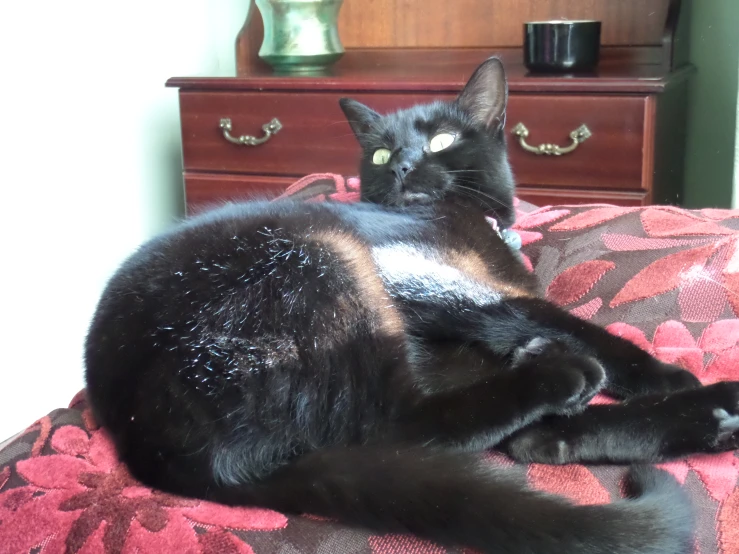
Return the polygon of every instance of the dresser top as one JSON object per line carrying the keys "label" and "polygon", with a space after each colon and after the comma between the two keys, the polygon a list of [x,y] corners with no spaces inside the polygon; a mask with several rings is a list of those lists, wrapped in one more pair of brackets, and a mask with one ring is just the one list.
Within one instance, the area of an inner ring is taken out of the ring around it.
{"label": "dresser top", "polygon": [[234,77],[177,77],[167,80],[167,86],[188,90],[212,91],[319,91],[456,92],[461,89],[477,65],[491,55],[500,54],[505,64],[510,92],[627,93],[659,93],[669,86],[685,80],[695,69],[690,65],[668,73],[659,63],[627,63],[616,55],[612,56],[604,55],[596,72],[589,74],[557,75],[531,75],[521,62],[520,56],[479,49],[432,50],[415,49],[402,51],[394,50],[361,50],[349,51],[326,74],[299,76],[278,76],[267,66],[255,68],[249,75]]}

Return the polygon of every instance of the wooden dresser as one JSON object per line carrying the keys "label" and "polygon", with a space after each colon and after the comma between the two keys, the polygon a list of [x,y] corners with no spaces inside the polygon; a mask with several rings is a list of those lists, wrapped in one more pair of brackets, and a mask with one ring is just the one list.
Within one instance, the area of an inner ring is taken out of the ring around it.
{"label": "wooden dresser", "polygon": [[[518,196],[535,204],[603,202],[621,205],[676,204],[681,201],[687,84],[692,67],[676,62],[676,54],[669,42],[674,40],[675,13],[664,12],[668,26],[662,44],[651,48],[604,47],[598,72],[590,75],[530,76],[522,65],[520,49],[505,47],[350,49],[326,76],[280,77],[254,59],[253,49],[262,40],[258,33],[250,34],[252,62],[235,78],[171,78],[166,85],[179,88],[185,188],[189,214],[222,200],[277,195],[304,174],[329,172],[351,175],[357,174],[359,147],[338,105],[339,97],[350,96],[380,111],[388,111],[435,99],[452,99],[478,64],[493,53],[502,56],[508,74],[510,94],[507,121],[509,154],[519,188]],[[589,137],[573,147],[571,133],[585,125]],[[556,145],[571,151],[557,155],[533,153],[531,148],[552,152],[553,148],[539,145]],[[233,139],[245,135],[254,136],[259,144],[235,144]],[[279,131],[265,133],[264,126],[277,119]],[[524,145],[514,132],[522,133],[521,123],[528,132]]]}

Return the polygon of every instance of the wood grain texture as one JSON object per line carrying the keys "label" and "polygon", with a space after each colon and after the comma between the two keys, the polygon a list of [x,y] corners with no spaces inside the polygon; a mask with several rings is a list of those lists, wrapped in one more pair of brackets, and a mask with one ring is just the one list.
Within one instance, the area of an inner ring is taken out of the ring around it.
{"label": "wood grain texture", "polygon": [[648,195],[647,200],[651,203],[653,199],[655,168],[654,158],[656,126],[657,96],[653,95],[646,98],[644,103],[643,118],[642,149],[641,180],[643,188],[648,191]]}
{"label": "wood grain texture", "polygon": [[567,75],[530,75],[523,65],[520,50],[495,51],[484,49],[438,50],[365,50],[348,52],[330,71],[323,75],[294,77],[273,75],[271,68],[254,67],[244,76],[233,78],[173,78],[168,80],[167,85],[193,90],[311,91],[378,91],[459,92],[477,65],[492,55],[500,55],[505,65],[511,92],[548,92],[641,93],[660,92],[686,79],[695,70],[690,65],[673,72],[667,72],[656,58],[655,63],[636,63],[625,56],[623,49],[612,63],[604,59],[595,73]]}
{"label": "wood grain texture", "polygon": [[[339,28],[344,44],[350,51],[372,49],[483,48],[487,50],[520,49],[522,44],[522,25],[524,21],[551,19],[596,19],[603,22],[601,65],[609,58],[612,50],[631,52],[632,62],[640,63],[646,52],[666,69],[674,69],[688,61],[690,0],[455,0],[346,0],[340,16]],[[253,1],[248,0],[250,9],[244,25],[237,36],[236,45],[237,75],[245,75],[269,69],[257,56],[263,37],[263,20]]]}
{"label": "wood grain texture", "polygon": [[571,188],[635,190],[646,188],[652,184],[642,182],[645,96],[547,95],[511,94],[507,114],[507,127],[509,131],[519,122],[523,122],[531,133],[526,142],[532,146],[549,143],[565,146],[570,145],[569,133],[584,123],[590,130],[593,136],[579,145],[573,152],[560,156],[537,155],[524,150],[516,137],[509,135],[509,156],[516,180],[520,185],[559,186]]}
{"label": "wood grain texture", "polygon": [[[354,174],[358,167],[359,147],[338,105],[341,93],[305,93],[297,97],[290,93],[220,92],[200,92],[184,91],[180,96],[184,165],[186,170],[231,173],[302,176],[309,173],[326,172]],[[518,182],[525,185],[637,190],[642,188],[645,96],[515,95],[511,94],[508,108],[508,132],[520,121],[532,132],[527,142],[535,146],[542,142],[569,145],[569,133],[582,124],[587,124],[593,135],[573,152],[562,156],[541,156],[525,151],[514,136],[509,139],[510,160]],[[435,94],[360,94],[353,97],[382,113],[437,99],[451,100],[455,95]],[[260,135],[263,124],[276,117],[284,127],[266,143],[258,146],[233,145],[225,140],[217,123],[224,117],[231,118],[234,134]]]}
{"label": "wood grain texture", "polygon": [[249,176],[239,175],[224,175],[190,172],[184,172],[184,178],[187,215],[193,215],[202,211],[220,206],[227,202],[262,199],[272,199],[286,190],[297,179],[286,177]]}
{"label": "wood grain texture", "polygon": [[345,0],[340,14],[339,33],[346,48],[427,47],[497,47],[518,46],[522,45],[522,24],[526,21],[561,19],[594,19],[602,21],[602,45],[661,45],[668,10],[669,0],[395,0]]}
{"label": "wood grain texture", "polygon": [[[252,175],[225,175],[191,172],[184,172],[187,212],[189,216],[220,206],[228,202],[233,202],[262,199],[271,199],[278,196],[297,180],[297,177],[275,177]],[[643,192],[597,191],[520,186],[517,191],[517,196],[538,206],[572,204],[605,203],[623,206],[636,206],[647,205],[647,194]]]}
{"label": "wood grain texture", "polygon": [[600,191],[576,190],[556,188],[543,188],[522,186],[517,189],[516,195],[520,198],[537,206],[603,203],[620,206],[644,206],[649,204],[647,192]]}
{"label": "wood grain texture", "polygon": [[[319,172],[356,173],[359,161],[359,147],[339,105],[339,99],[344,95],[337,93],[305,93],[298,95],[287,93],[229,92],[196,92],[186,91],[180,93],[180,107],[183,144],[183,161],[186,170],[298,176]],[[246,146],[231,144],[225,140],[218,126],[219,120],[225,117],[231,118],[233,126],[233,135],[262,135],[261,126],[276,117],[284,127],[266,143],[258,146]],[[403,95],[359,94],[352,97],[384,112],[429,101],[440,96],[415,94]]]}
{"label": "wood grain texture", "polygon": [[[365,0],[346,0],[341,16],[342,37],[349,51],[325,74],[300,77],[278,76],[256,58],[262,35],[261,14],[254,8],[236,40],[239,78],[172,78],[166,84],[180,88],[185,177],[190,211],[228,199],[280,194],[294,180],[308,173],[329,171],[349,175],[357,173],[359,148],[338,106],[339,97],[352,96],[384,112],[437,98],[450,99],[458,93],[476,66],[490,55],[499,55],[504,62],[509,80],[508,131],[521,120],[530,130],[529,144],[568,144],[570,131],[585,122],[594,135],[572,153],[561,157],[537,156],[523,150],[515,137],[509,136],[509,152],[521,197],[537,204],[605,202],[623,206],[680,201],[687,80],[695,69],[686,65],[673,70],[667,60],[682,60],[685,42],[670,35],[679,0]],[[604,23],[601,61],[596,73],[574,75],[530,75],[522,64],[521,25],[525,20],[560,18],[600,18]],[[277,116],[285,128],[264,145],[252,148],[230,144],[223,137],[217,122],[225,116],[233,119],[234,134],[261,135],[261,125]]]}

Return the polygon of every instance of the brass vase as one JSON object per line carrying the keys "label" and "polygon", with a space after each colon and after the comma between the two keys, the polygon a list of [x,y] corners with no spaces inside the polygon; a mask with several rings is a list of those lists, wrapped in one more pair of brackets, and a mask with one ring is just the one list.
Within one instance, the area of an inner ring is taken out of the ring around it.
{"label": "brass vase", "polygon": [[338,34],[338,16],[343,0],[256,0],[256,4],[261,13],[264,24],[264,38],[258,56],[280,73],[320,73],[340,58],[345,53]]}

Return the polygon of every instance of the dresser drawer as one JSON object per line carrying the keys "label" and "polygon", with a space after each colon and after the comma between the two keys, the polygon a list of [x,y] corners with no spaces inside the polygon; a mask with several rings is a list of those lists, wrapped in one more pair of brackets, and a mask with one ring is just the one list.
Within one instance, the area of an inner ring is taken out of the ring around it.
{"label": "dresser drawer", "polygon": [[[181,92],[180,104],[183,146],[183,161],[185,170],[228,172],[256,174],[300,176],[312,173],[329,172],[350,175],[357,174],[359,163],[359,146],[337,102],[346,94],[334,93],[221,92]],[[351,94],[353,98],[383,112],[430,101],[433,95],[421,95],[379,94]],[[263,144],[256,146],[234,145],[225,139],[219,125],[221,118],[231,118],[233,136],[245,135],[262,136],[262,125],[277,117],[283,128]]]}
{"label": "dresser drawer", "polygon": [[[329,172],[352,175],[358,172],[359,146],[338,104],[341,93],[231,92],[205,92],[185,91],[180,94],[184,167],[186,171],[215,172],[299,177],[310,173]],[[611,190],[646,190],[647,185],[643,178],[645,163],[645,111],[648,100],[646,96],[548,95],[513,94],[510,98],[507,119],[508,149],[516,180],[520,185]],[[570,143],[569,133],[584,123],[592,135],[571,152],[560,156],[535,154],[525,150],[511,132],[518,123],[523,123],[529,131],[528,144],[550,143],[565,147]],[[350,95],[382,113],[436,99],[451,99],[454,95],[372,93]],[[262,125],[276,117],[283,128],[262,144],[254,146],[232,144],[225,137],[218,124],[222,118],[230,118],[232,125],[231,136],[250,135],[263,136]]]}
{"label": "dresser drawer", "polygon": [[[216,174],[184,172],[187,214],[191,215],[219,206],[226,202],[266,199],[271,199],[281,194],[295,182],[295,178],[239,174]],[[540,187],[520,186],[517,191],[517,196],[537,206],[570,204],[607,203],[622,206],[639,206],[649,204],[647,192],[631,191],[597,191],[582,189],[560,189],[552,187]],[[329,194],[335,191],[334,186],[313,184],[310,188],[296,194],[293,198],[310,197],[322,194]]]}
{"label": "dresser drawer", "polygon": [[[643,178],[645,168],[651,167],[646,157],[649,150],[645,145],[645,111],[649,102],[647,96],[549,95],[519,95],[511,95],[507,116],[507,127],[510,159],[518,185],[551,186],[574,188],[625,190],[642,190],[647,188],[648,181]],[[585,124],[592,135],[570,152],[562,155],[540,155],[527,151],[512,132],[520,122],[530,131],[525,143],[535,147],[545,143],[566,147],[571,144],[570,132]],[[651,145],[652,136],[647,138],[646,144]]]}
{"label": "dresser drawer", "polygon": [[537,206],[558,205],[603,204],[610,204],[620,206],[643,206],[649,204],[649,196],[647,192],[641,191],[619,191],[576,189],[560,189],[552,187],[535,187],[521,186],[517,188],[516,194],[519,198]]}
{"label": "dresser drawer", "polygon": [[216,207],[230,201],[237,201],[267,199],[271,199],[279,195],[295,182],[294,178],[249,175],[205,174],[185,172],[184,177],[186,206],[187,214],[192,215],[205,210]]}

